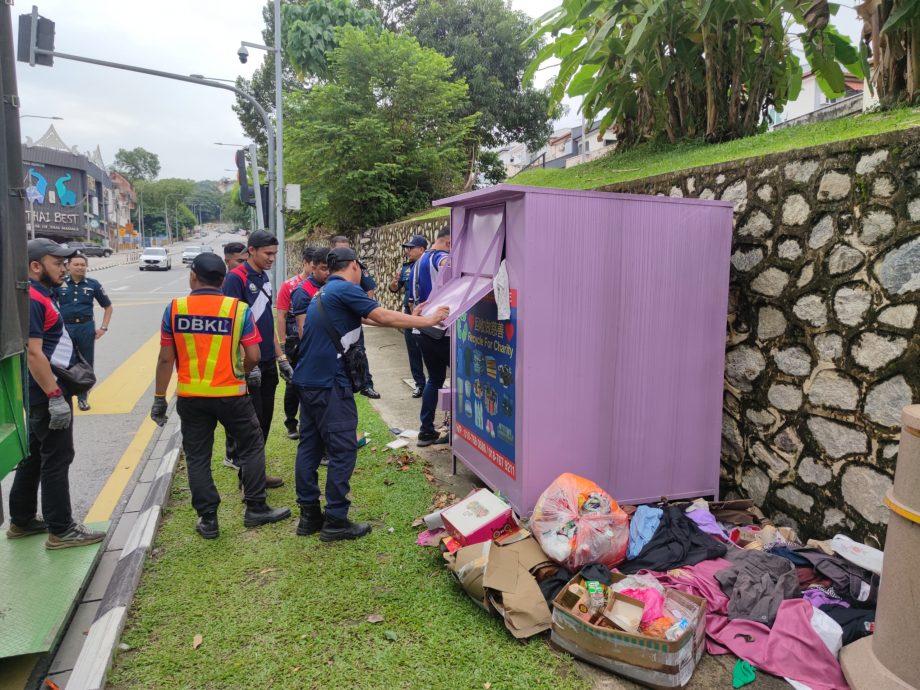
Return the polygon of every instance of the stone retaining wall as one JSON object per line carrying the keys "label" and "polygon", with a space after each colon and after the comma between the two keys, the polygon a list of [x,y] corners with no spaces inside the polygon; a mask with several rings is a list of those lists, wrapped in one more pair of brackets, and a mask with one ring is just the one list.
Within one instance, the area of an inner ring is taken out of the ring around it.
{"label": "stone retaining wall", "polygon": [[[901,407],[920,398],[919,338],[914,334],[920,296],[920,130],[915,129],[611,185],[601,190],[730,200],[736,204],[728,321],[722,463],[723,491],[750,496],[780,523],[796,526],[809,536],[825,536],[843,529],[861,539],[873,535],[882,540],[888,513],[881,500],[891,484],[896,459]],[[361,251],[382,283],[401,263],[400,243],[413,233],[432,237],[448,220],[444,218],[370,229],[361,238]],[[384,289],[379,294],[388,307],[398,302]]]}

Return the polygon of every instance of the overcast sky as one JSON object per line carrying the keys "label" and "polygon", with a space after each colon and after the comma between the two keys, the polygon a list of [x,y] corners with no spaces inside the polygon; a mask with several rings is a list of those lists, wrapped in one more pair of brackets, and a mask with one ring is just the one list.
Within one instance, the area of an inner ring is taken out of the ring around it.
{"label": "overcast sky", "polygon": [[[211,180],[233,175],[233,149],[213,145],[213,141],[240,144],[246,141],[231,106],[234,97],[230,92],[59,59],[52,68],[16,63],[23,114],[63,117],[53,123],[66,143],[87,152],[100,145],[105,164],[111,164],[117,149],[140,146],[160,155],[161,176]],[[240,74],[248,77],[260,61],[258,51],[251,51],[248,65],[240,65],[236,53],[241,40],[261,42],[261,0],[159,0],[155,2],[100,0],[37,0],[40,13],[56,22],[56,51],[179,73],[231,79]],[[512,5],[536,18],[557,5],[561,0],[512,0]],[[52,122],[47,119],[23,118],[21,135],[38,139]],[[852,9],[843,8],[835,22],[848,34],[855,37],[859,26]],[[581,122],[573,103],[560,126]],[[14,15],[30,11],[31,5],[23,1],[14,6]],[[538,73],[538,84],[552,76],[552,69]]]}

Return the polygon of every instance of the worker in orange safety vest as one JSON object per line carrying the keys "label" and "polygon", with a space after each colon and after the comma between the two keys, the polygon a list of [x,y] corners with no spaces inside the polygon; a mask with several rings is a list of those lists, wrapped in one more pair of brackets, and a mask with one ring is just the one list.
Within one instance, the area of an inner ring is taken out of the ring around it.
{"label": "worker in orange safety vest", "polygon": [[220,497],[213,481],[211,466],[215,426],[220,421],[239,448],[239,470],[245,501],[244,526],[255,527],[285,519],[291,515],[290,508],[271,508],[266,502],[265,450],[260,425],[248,396],[247,384],[257,386],[260,336],[249,308],[245,303],[222,294],[221,287],[226,271],[225,263],[214,253],[202,253],[192,261],[189,280],[191,292],[187,297],[174,299],[165,311],[161,327],[161,346],[156,372],[155,395],[150,417],[161,427],[167,422],[166,391],[174,369],[178,375],[176,410],[180,418],[182,438],[193,505],[198,515],[196,530],[206,540],[219,536],[217,516]]}

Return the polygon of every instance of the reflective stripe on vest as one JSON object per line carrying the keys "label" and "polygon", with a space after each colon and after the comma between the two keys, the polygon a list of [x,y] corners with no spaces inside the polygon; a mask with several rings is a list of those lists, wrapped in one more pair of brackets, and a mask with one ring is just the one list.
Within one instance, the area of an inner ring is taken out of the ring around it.
{"label": "reflective stripe on vest", "polygon": [[222,397],[241,396],[246,394],[245,376],[240,357],[240,341],[244,324],[245,304],[234,298],[218,295],[196,295],[172,300],[172,327],[177,350],[178,395],[186,397]]}

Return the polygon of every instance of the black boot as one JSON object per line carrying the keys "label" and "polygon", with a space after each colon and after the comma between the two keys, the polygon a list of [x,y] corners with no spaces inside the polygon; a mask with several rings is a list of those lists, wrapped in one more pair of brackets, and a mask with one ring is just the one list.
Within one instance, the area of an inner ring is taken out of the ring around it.
{"label": "black boot", "polygon": [[300,518],[296,533],[300,536],[305,536],[314,534],[322,529],[324,522],[324,517],[319,503],[311,504],[300,504]]}
{"label": "black boot", "polygon": [[280,508],[272,508],[263,501],[258,502],[248,502],[244,515],[244,526],[248,528],[261,526],[267,524],[278,522],[287,518],[291,515],[291,509],[286,507]]}
{"label": "black boot", "polygon": [[216,539],[219,535],[219,529],[216,511],[199,516],[196,526],[196,531],[205,539]]}
{"label": "black boot", "polygon": [[331,517],[327,513],[320,534],[320,540],[324,542],[355,539],[365,536],[371,532],[371,526],[367,523],[356,523],[352,522],[346,518],[342,519]]}

